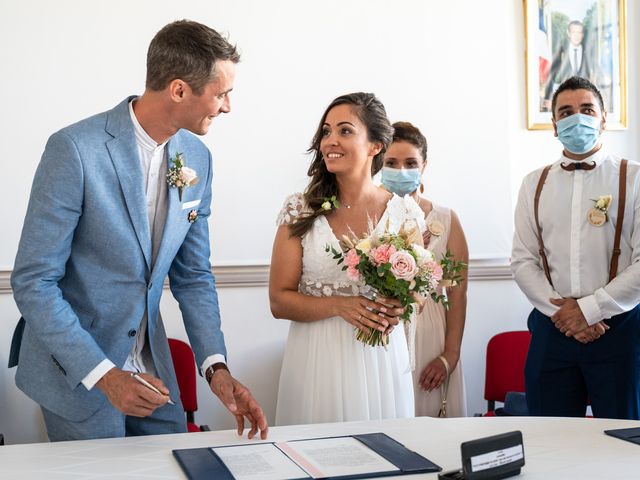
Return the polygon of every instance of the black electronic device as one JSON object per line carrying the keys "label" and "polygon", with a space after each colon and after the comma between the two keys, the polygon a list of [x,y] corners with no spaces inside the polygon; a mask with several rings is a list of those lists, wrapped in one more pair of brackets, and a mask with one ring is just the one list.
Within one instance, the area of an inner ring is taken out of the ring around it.
{"label": "black electronic device", "polygon": [[462,469],[444,472],[438,475],[439,480],[494,480],[511,477],[520,474],[521,470],[525,463],[523,439],[521,431],[514,431],[465,442],[461,444]]}

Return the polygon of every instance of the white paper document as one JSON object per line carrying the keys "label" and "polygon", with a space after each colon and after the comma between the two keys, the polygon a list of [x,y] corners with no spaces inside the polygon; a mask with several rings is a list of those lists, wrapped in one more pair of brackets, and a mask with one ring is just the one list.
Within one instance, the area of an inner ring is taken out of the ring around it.
{"label": "white paper document", "polygon": [[234,446],[211,448],[224,463],[236,480],[284,480],[310,478],[300,467],[293,462],[279,449],[272,443],[251,445],[249,444]]}
{"label": "white paper document", "polygon": [[385,459],[358,440],[352,437],[339,437],[294,441],[275,444],[314,478],[333,477],[337,476],[399,471],[397,467]]}

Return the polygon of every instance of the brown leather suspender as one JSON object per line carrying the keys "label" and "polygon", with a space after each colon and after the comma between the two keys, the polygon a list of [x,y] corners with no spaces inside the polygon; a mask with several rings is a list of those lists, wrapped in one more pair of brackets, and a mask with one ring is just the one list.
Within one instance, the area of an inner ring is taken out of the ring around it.
{"label": "brown leather suspender", "polygon": [[[610,267],[609,282],[617,276],[618,258],[621,252],[620,247],[621,234],[624,218],[624,214],[626,199],[627,160],[623,159],[620,164],[618,200],[618,209],[614,240],[614,244]],[[548,165],[543,170],[537,185],[534,200],[534,215],[537,231],[537,236],[540,256],[542,261],[543,268],[550,285],[553,287],[547,258],[542,235],[542,229],[540,225],[538,212],[540,196],[547,176],[552,165]]]}
{"label": "brown leather suspender", "polygon": [[542,260],[544,272],[551,286],[553,286],[550,274],[550,271],[548,261],[545,250],[542,234],[542,230],[540,225],[538,212],[539,208],[539,200],[546,178],[551,167],[551,165],[547,165],[543,170],[536,188],[534,200],[534,214],[537,231],[539,253]]}
{"label": "brown leather suspender", "polygon": [[615,232],[613,253],[611,259],[609,281],[611,281],[617,276],[618,262],[618,258],[621,252],[620,248],[621,232],[624,218],[624,214],[626,199],[626,188],[627,166],[627,160],[622,159],[620,166],[619,181],[618,204],[617,222]]}

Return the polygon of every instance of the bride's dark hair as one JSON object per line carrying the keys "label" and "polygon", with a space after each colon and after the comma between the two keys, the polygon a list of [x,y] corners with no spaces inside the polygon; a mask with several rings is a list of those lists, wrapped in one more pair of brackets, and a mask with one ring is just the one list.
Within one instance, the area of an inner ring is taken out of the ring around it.
{"label": "bride's dark hair", "polygon": [[371,93],[357,92],[340,96],[333,100],[326,109],[320,121],[308,152],[313,154],[313,159],[307,174],[311,179],[304,193],[304,199],[310,211],[308,214],[302,216],[294,223],[290,225],[291,236],[302,236],[309,230],[317,217],[331,212],[322,208],[323,203],[333,196],[339,197],[338,186],[335,175],[327,170],[320,148],[320,144],[323,136],[323,128],[327,115],[331,109],[339,105],[351,105],[354,113],[367,128],[368,141],[373,142],[379,142],[382,146],[381,151],[374,156],[371,167],[371,176],[375,175],[382,167],[384,154],[393,137],[393,129],[388,118],[383,104]]}

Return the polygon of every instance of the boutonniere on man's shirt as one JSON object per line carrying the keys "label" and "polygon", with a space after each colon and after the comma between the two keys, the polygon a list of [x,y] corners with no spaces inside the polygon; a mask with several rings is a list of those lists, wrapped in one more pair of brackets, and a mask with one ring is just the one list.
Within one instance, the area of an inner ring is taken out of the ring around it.
{"label": "boutonniere on man's shirt", "polygon": [[179,196],[179,200],[182,201],[182,193],[184,188],[192,186],[198,183],[199,179],[196,174],[195,170],[185,166],[185,161],[182,153],[176,153],[175,158],[169,161],[174,165],[170,167],[166,177],[169,185],[178,189]]}
{"label": "boutonniere on man's shirt", "polygon": [[593,207],[589,209],[588,213],[587,218],[590,224],[594,226],[602,226],[608,219],[607,213],[608,209],[612,202],[612,194],[599,196],[597,199],[591,199],[594,203]]}

